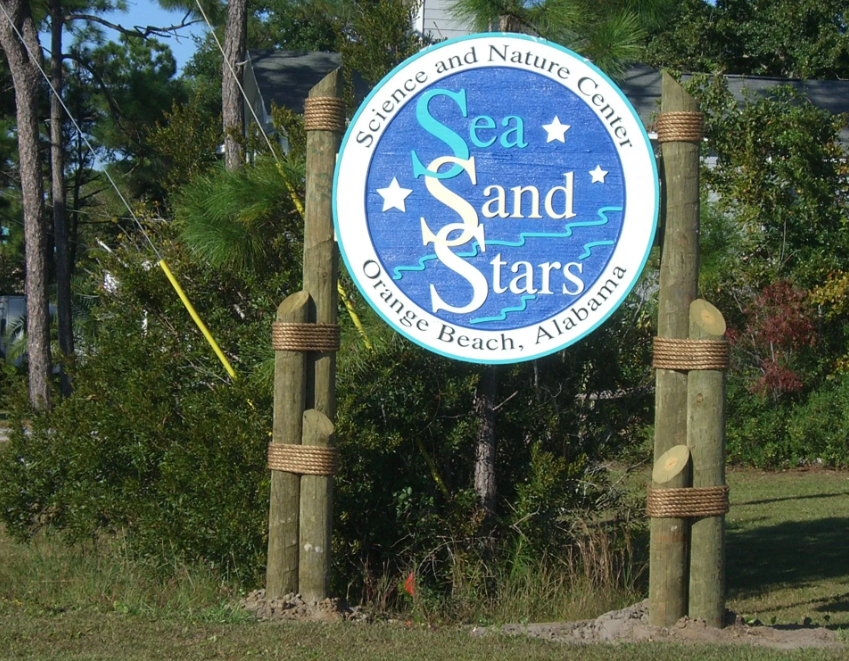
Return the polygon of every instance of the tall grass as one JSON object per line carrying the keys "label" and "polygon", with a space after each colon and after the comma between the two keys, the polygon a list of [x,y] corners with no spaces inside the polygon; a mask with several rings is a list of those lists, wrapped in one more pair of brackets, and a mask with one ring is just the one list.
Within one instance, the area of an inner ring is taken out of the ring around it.
{"label": "tall grass", "polygon": [[[393,604],[392,591],[397,590],[396,608],[407,609],[411,615],[430,622],[441,621],[480,623],[535,621],[569,621],[593,618],[604,612],[626,606],[642,598],[642,578],[646,568],[641,539],[634,539],[634,528],[629,522],[602,523],[577,516],[570,524],[573,544],[538,556],[523,545],[521,536],[511,549],[497,553],[484,542],[474,545],[465,540],[445,540],[442,550],[450,559],[450,586],[447,591],[429,588],[426,581],[417,582],[413,596],[405,595],[399,580],[394,583],[382,576],[376,583],[386,590],[375,595],[380,603]],[[424,578],[435,561],[436,551],[413,570]]]}
{"label": "tall grass", "polygon": [[122,538],[69,547],[55,536],[39,533],[27,545],[13,542],[0,527],[0,611],[10,608],[23,608],[35,613],[56,613],[70,611],[118,612],[162,618],[177,617],[200,621],[238,621],[248,616],[233,604],[238,593],[235,588],[206,568],[187,565],[175,557],[169,560],[167,566],[133,555]]}
{"label": "tall grass", "polygon": [[[603,524],[576,517],[571,523],[572,545],[538,556],[518,537],[509,549],[497,548],[493,540],[447,540],[413,569],[417,579],[413,596],[403,590],[403,579],[385,569],[374,572],[367,606],[376,611],[430,622],[475,623],[569,620],[587,619],[611,609],[623,607],[640,598],[639,580],[643,565],[635,551],[630,523]],[[0,530],[0,613],[19,607],[35,615],[69,611],[116,612],[154,618],[180,618],[195,621],[235,622],[250,618],[237,604],[241,594],[238,588],[206,567],[187,564],[175,556],[164,562],[135,555],[120,536],[82,545],[68,546],[57,536],[39,532],[27,545],[14,542]],[[447,575],[443,564],[439,573],[446,582],[440,586],[428,579],[437,562],[449,562]]]}

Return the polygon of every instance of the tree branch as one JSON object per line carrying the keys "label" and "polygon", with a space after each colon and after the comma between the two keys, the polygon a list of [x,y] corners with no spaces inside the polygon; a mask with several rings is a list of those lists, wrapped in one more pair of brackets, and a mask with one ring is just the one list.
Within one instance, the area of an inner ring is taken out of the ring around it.
{"label": "tree branch", "polygon": [[111,116],[123,133],[124,129],[121,119],[121,110],[106,84],[91,64],[78,54],[71,52],[63,55],[63,57],[74,61],[87,70],[104,95],[110,110]]}
{"label": "tree branch", "polygon": [[94,22],[102,25],[125,35],[147,39],[152,36],[169,37],[174,36],[177,31],[183,28],[202,22],[200,19],[188,21],[191,12],[187,12],[180,24],[165,27],[153,26],[135,26],[131,29],[110,22],[98,16],[86,14],[70,14],[65,16],[65,21],[82,20]]}

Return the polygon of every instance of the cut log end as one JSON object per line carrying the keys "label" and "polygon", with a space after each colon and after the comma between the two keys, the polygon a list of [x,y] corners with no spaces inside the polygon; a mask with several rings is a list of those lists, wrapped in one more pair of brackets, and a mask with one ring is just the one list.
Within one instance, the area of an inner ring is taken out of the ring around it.
{"label": "cut log end", "polygon": [[329,73],[310,90],[308,94],[308,98],[328,96],[334,96],[338,97],[342,96],[344,81],[344,77],[345,73],[343,68],[339,67]]}
{"label": "cut log end", "polygon": [[331,439],[335,431],[335,427],[333,423],[326,415],[315,409],[309,409],[304,412],[303,417],[303,437],[302,441],[303,445],[320,446],[328,447],[331,443]]}
{"label": "cut log end", "polygon": [[307,306],[310,299],[309,293],[305,291],[299,291],[288,296],[288,297],[278,305],[277,313],[278,320],[282,320],[292,313],[293,311],[298,310]]}
{"label": "cut log end", "polygon": [[714,306],[708,302],[702,299],[696,299],[690,305],[690,316],[691,328],[694,326],[699,328],[704,336],[723,336],[726,331],[726,322],[721,312]]}
{"label": "cut log end", "polygon": [[655,484],[665,484],[677,476],[686,468],[690,458],[690,452],[688,447],[684,445],[678,445],[673,447],[662,455],[655,463],[652,475],[652,479]]}

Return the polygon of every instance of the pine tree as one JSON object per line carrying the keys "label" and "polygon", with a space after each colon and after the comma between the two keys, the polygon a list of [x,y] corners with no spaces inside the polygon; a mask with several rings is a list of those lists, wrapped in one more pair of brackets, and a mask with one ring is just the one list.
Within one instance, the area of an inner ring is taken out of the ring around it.
{"label": "pine tree", "polygon": [[662,25],[674,2],[670,0],[616,0],[601,3],[593,0],[533,0],[527,3],[520,0],[457,0],[451,10],[456,17],[479,31],[496,30],[532,34],[563,45],[585,56],[614,79],[623,73],[627,64],[640,58],[648,35]]}
{"label": "pine tree", "polygon": [[50,408],[49,378],[51,370],[47,286],[46,233],[43,220],[43,189],[41,175],[41,155],[39,149],[38,104],[40,85],[41,48],[38,41],[37,30],[28,0],[0,0],[0,44],[6,55],[15,90],[19,160],[23,205],[25,243],[27,314],[27,335],[29,339],[29,392],[31,404],[37,408]]}

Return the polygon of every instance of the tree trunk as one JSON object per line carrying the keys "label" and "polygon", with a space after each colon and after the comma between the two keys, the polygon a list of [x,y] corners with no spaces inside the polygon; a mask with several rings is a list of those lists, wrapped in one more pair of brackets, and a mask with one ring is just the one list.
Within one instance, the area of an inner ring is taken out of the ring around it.
{"label": "tree trunk", "polygon": [[26,277],[29,390],[31,404],[38,409],[50,407],[49,382],[51,366],[50,358],[45,229],[43,222],[43,191],[41,175],[41,161],[39,149],[38,100],[40,74],[37,66],[40,62],[41,51],[28,0],[0,0],[5,11],[10,17],[37,61],[33,60],[10,26],[5,14],[0,19],[0,45],[6,54],[15,89],[19,159],[24,225]]}
{"label": "tree trunk", "polygon": [[[58,333],[60,351],[67,357],[74,354],[74,346],[72,320],[72,304],[70,278],[71,274],[66,205],[63,140],[63,111],[58,95],[62,95],[63,83],[62,34],[64,19],[60,0],[50,0],[51,30],[51,82],[55,92],[51,97],[50,115],[52,192],[54,237],[56,264]],[[61,391],[66,398],[71,392],[70,378],[63,369],[61,377]]]}
{"label": "tree trunk", "polygon": [[475,415],[479,422],[478,438],[476,451],[475,472],[475,490],[488,519],[494,515],[496,502],[496,479],[495,462],[496,454],[495,401],[497,389],[497,372],[495,366],[487,366],[483,368],[480,382],[474,398],[474,407]]}
{"label": "tree trunk", "polygon": [[246,0],[229,0],[227,19],[225,30],[224,51],[225,61],[223,65],[222,94],[222,107],[225,153],[225,167],[231,171],[239,168],[245,163],[241,140],[244,134],[244,107],[239,86],[245,60],[247,23]]}
{"label": "tree trunk", "polygon": [[499,17],[499,30],[502,32],[510,32],[517,33],[521,32],[519,21],[516,16],[504,14]]}

